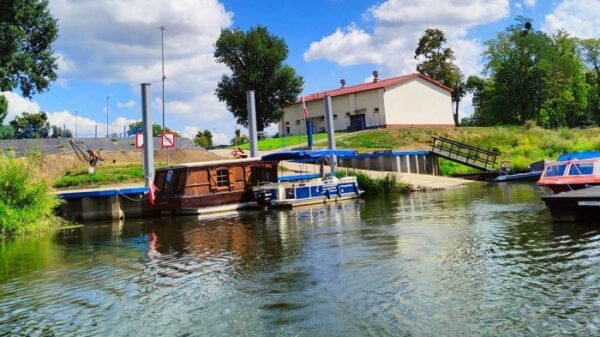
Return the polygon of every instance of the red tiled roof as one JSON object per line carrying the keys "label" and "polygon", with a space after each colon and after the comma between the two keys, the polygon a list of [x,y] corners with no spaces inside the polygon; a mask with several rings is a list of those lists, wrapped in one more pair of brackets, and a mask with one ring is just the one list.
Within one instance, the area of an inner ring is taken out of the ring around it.
{"label": "red tiled roof", "polygon": [[[305,103],[306,102],[323,99],[326,95],[331,97],[372,90],[389,87],[418,77],[423,79],[447,91],[452,92],[452,89],[439,82],[419,73],[415,73],[392,78],[379,80],[376,82],[370,82],[352,86],[314,93],[304,96]],[[295,104],[301,103],[302,99],[298,99]]]}

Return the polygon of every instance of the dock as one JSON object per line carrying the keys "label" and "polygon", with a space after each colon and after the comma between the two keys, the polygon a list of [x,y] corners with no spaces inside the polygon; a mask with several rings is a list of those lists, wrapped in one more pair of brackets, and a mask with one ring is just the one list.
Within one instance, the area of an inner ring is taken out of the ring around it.
{"label": "dock", "polygon": [[542,197],[551,214],[554,221],[561,222],[587,221],[600,219],[600,186],[595,187],[591,187],[573,191],[561,193],[549,196]]}
{"label": "dock", "polygon": [[111,220],[122,219],[126,217],[143,217],[156,215],[156,211],[152,209],[147,200],[148,188],[143,186],[122,186],[118,187],[110,187],[55,191],[57,195],[63,202],[58,209],[58,214],[65,218],[80,221]]}

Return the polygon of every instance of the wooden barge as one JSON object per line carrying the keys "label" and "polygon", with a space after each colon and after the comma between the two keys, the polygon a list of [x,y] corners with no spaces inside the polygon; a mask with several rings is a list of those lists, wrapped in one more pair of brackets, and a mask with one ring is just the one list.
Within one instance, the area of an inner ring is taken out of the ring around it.
{"label": "wooden barge", "polygon": [[266,161],[259,159],[236,159],[234,160],[223,160],[192,163],[156,169],[154,184],[158,189],[155,194],[155,209],[159,210],[164,214],[200,214],[233,210],[257,206],[253,192],[252,187],[263,183],[277,183],[277,169],[278,161]]}

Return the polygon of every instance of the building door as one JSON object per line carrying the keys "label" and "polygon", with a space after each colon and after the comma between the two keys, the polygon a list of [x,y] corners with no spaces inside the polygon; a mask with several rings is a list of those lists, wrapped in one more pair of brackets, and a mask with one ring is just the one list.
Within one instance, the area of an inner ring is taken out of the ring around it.
{"label": "building door", "polygon": [[350,130],[348,131],[358,131],[366,129],[366,124],[365,117],[364,113],[359,115],[351,115],[350,118]]}

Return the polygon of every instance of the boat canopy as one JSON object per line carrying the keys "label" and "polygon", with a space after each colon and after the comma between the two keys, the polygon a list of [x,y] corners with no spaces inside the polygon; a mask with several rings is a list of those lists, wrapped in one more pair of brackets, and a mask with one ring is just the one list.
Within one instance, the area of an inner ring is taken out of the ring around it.
{"label": "boat canopy", "polygon": [[262,161],[275,160],[302,160],[319,159],[323,157],[328,157],[334,154],[339,157],[344,156],[352,156],[358,153],[354,150],[301,150],[297,151],[284,151],[268,154],[261,157]]}
{"label": "boat canopy", "polygon": [[561,155],[558,157],[557,161],[579,160],[583,159],[587,159],[600,158],[600,151],[589,151],[587,152],[581,152],[569,153]]}

